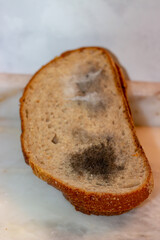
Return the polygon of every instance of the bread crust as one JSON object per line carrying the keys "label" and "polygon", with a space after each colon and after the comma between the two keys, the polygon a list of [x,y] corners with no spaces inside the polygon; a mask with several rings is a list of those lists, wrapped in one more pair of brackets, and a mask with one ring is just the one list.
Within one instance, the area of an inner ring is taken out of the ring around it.
{"label": "bread crust", "polygon": [[[118,215],[128,211],[132,209],[138,205],[142,202],[148,197],[152,190],[153,186],[153,179],[151,169],[147,159],[143,150],[136,135],[134,126],[128,101],[127,97],[126,88],[126,83],[121,69],[113,60],[106,49],[98,47],[84,47],[72,51],[68,51],[63,53],[45,65],[37,72],[33,76],[25,88],[23,95],[20,100],[20,107],[21,127],[22,131],[21,138],[21,143],[22,149],[26,163],[30,165],[35,175],[42,179],[62,192],[66,199],[73,205],[74,205],[76,210],[82,212],[86,214],[105,215]],[[48,66],[49,64],[67,56],[73,52],[78,51],[82,51],[86,49],[96,49],[101,51],[105,55],[109,58],[111,64],[113,69],[113,73],[117,76],[116,79],[116,84],[119,91],[123,98],[123,103],[125,107],[129,126],[132,131],[134,141],[136,146],[139,150],[139,155],[143,156],[144,162],[148,171],[148,175],[145,182],[139,187],[135,190],[128,192],[130,193],[119,194],[105,193],[84,191],[83,189],[77,188],[64,184],[61,180],[56,178],[48,173],[37,164],[31,159],[30,154],[26,149],[24,139],[25,126],[23,112],[23,108],[27,90],[30,86],[34,80],[35,76],[41,72],[41,70]]]}

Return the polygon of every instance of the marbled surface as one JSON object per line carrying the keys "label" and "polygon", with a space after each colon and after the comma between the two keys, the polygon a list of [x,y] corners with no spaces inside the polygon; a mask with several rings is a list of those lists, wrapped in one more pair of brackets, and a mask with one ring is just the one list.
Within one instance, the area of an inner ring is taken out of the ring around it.
{"label": "marbled surface", "polygon": [[160,198],[160,128],[146,127],[137,127],[137,133],[152,167],[155,183],[155,187],[150,197],[142,205],[131,211],[120,216],[113,216],[109,217],[101,216],[88,216],[74,210],[68,201],[66,201],[60,192],[39,179],[33,173],[29,166],[26,165],[23,158],[20,145],[20,137],[19,100],[22,93],[22,89],[28,78],[24,77],[24,81],[20,81],[20,77],[11,76],[1,79],[0,84],[0,94],[1,98],[0,105],[0,239],[5,240],[40,240],[38,239],[49,240],[105,240],[107,239],[112,240],[160,240],[160,205],[159,207]]}
{"label": "marbled surface", "polygon": [[160,128],[160,83],[154,83],[138,82],[128,81],[128,97],[134,121],[135,124],[139,126],[159,126]]}
{"label": "marbled surface", "polygon": [[159,66],[160,58],[160,46],[159,42],[160,36],[160,0],[78,0],[33,0],[16,0],[0,0],[0,72],[21,73],[34,73],[41,65],[46,63],[61,52],[83,46],[95,45],[102,46],[111,50],[120,61],[122,65],[127,71],[131,80],[150,81],[160,81],[160,70]]}

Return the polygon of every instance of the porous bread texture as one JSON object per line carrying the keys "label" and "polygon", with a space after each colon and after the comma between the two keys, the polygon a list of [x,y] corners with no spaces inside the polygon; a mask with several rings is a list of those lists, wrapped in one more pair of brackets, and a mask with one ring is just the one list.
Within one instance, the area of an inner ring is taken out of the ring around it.
{"label": "porous bread texture", "polygon": [[[147,183],[148,189],[145,187],[148,195],[152,184],[150,167],[143,151],[136,137],[131,116],[129,110],[123,89],[123,80],[119,71],[113,61],[105,50],[100,48],[83,48],[63,55],[48,64],[35,75],[27,87],[21,100],[21,113],[23,134],[22,135],[22,146],[27,160],[34,170],[36,165],[40,170],[36,174],[46,180],[42,173],[47,175],[69,188],[78,189],[90,193],[101,194],[105,193],[114,194],[123,194],[134,192],[139,189]],[[80,211],[87,212],[84,206],[76,206]],[[88,213],[102,214],[99,212],[88,210]],[[71,203],[76,205],[73,200],[68,197]]]}

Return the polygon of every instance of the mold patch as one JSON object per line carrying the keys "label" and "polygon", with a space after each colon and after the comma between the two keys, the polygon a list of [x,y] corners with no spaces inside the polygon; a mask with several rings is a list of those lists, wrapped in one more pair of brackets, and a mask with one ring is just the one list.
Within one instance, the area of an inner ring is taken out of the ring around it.
{"label": "mold patch", "polygon": [[79,94],[82,95],[87,94],[85,93],[93,92],[98,90],[100,86],[100,83],[99,83],[102,70],[98,70],[95,72],[91,71],[86,74],[82,77],[80,77],[79,81],[76,82],[76,83],[78,90]]}
{"label": "mold patch", "polygon": [[[91,69],[89,69],[86,73],[86,71],[78,77],[77,78],[75,82],[75,97],[71,99],[74,100],[79,100],[80,98],[80,101],[86,101],[86,100],[92,103],[93,103],[92,98],[92,94],[95,98],[95,101],[97,97],[99,102],[100,97],[98,93],[99,92],[101,92],[100,85],[102,72],[104,72],[100,69],[94,68]],[[93,95],[97,94],[96,95],[96,96]],[[77,98],[79,99],[76,99]]]}
{"label": "mold patch", "polygon": [[85,173],[92,175],[99,176],[103,178],[104,179],[108,179],[111,175],[116,173],[124,169],[124,165],[120,167],[116,165],[117,158],[118,158],[115,153],[112,142],[112,138],[108,138],[106,142],[107,143],[101,143],[97,145],[94,145],[85,149],[83,152],[73,154],[70,158],[70,164],[72,168],[77,174],[82,175]]}
{"label": "mold patch", "polygon": [[76,96],[70,100],[75,101],[84,102],[92,104],[94,106],[95,106],[100,103],[101,103],[101,99],[96,92],[92,92],[94,93],[89,93],[83,96]]}

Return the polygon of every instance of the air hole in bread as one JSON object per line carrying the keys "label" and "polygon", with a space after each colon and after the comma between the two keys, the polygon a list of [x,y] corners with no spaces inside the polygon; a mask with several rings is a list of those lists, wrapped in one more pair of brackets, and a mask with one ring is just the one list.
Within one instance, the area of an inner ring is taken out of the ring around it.
{"label": "air hole in bread", "polygon": [[105,185],[97,182],[96,185],[100,186],[104,186]]}
{"label": "air hole in bread", "polygon": [[27,119],[28,117],[28,109],[25,110],[26,116]]}
{"label": "air hole in bread", "polygon": [[50,120],[48,116],[46,119],[46,122],[49,122]]}
{"label": "air hole in bread", "polygon": [[131,188],[139,185],[141,183],[139,181],[135,180],[132,181],[127,183],[126,183],[121,187],[126,188]]}
{"label": "air hole in bread", "polygon": [[122,136],[126,135],[125,134],[124,130],[122,130]]}
{"label": "air hole in bread", "polygon": [[67,109],[66,108],[62,108],[62,112],[65,113]]}
{"label": "air hole in bread", "polygon": [[45,151],[47,154],[50,150],[51,149],[45,149]]}
{"label": "air hole in bread", "polygon": [[55,134],[53,138],[52,137],[52,142],[53,144],[57,144],[58,142],[58,138],[56,134]]}

